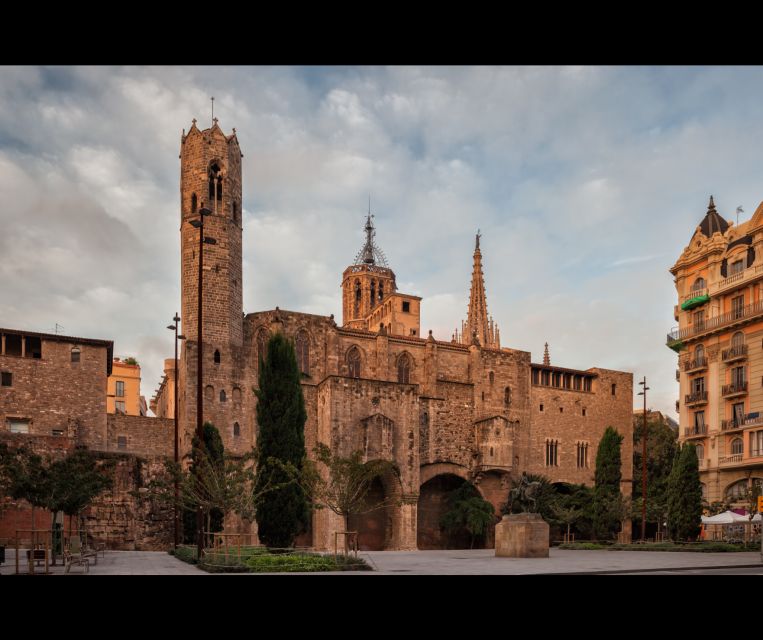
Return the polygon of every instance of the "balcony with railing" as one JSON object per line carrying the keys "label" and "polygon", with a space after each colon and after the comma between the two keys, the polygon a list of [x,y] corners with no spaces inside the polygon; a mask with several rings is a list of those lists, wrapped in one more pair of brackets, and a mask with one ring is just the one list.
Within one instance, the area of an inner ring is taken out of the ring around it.
{"label": "balcony with railing", "polygon": [[721,420],[721,431],[732,431],[742,429],[744,428],[744,421],[736,419],[730,419],[726,420]]}
{"label": "balcony with railing", "polygon": [[735,397],[747,394],[747,381],[736,381],[729,384],[722,386],[722,396],[725,398]]}
{"label": "balcony with railing", "polygon": [[710,286],[709,291],[710,295],[715,295],[739,287],[748,283],[748,282],[757,278],[763,273],[763,265],[755,265],[747,268],[739,272],[730,275],[724,279]]}
{"label": "balcony with railing", "polygon": [[704,391],[697,391],[691,394],[685,394],[685,405],[688,406],[698,405],[707,403],[707,391],[703,390]]}
{"label": "balcony with railing", "polygon": [[686,427],[684,432],[685,438],[702,437],[706,436],[707,432],[707,427],[706,423],[701,425],[696,425],[692,427]]}
{"label": "balcony with railing", "polygon": [[683,366],[684,372],[689,373],[693,373],[701,371],[707,368],[707,358],[702,357],[692,360],[688,360],[684,361]]}
{"label": "balcony with railing", "polygon": [[748,348],[746,344],[741,344],[722,351],[722,361],[727,363],[747,358]]}
{"label": "balcony with railing", "polygon": [[738,464],[742,462],[743,454],[734,454],[729,456],[721,457],[719,460],[719,466],[735,464]]}
{"label": "balcony with railing", "polygon": [[763,425],[763,414],[757,412],[748,414],[745,418],[734,418],[721,421],[721,431],[728,431],[739,430],[750,427],[757,427]]}
{"label": "balcony with railing", "polygon": [[724,314],[702,320],[681,329],[675,329],[667,335],[667,345],[672,348],[678,343],[682,342],[700,335],[727,328],[746,321],[763,314],[763,299],[759,301]]}

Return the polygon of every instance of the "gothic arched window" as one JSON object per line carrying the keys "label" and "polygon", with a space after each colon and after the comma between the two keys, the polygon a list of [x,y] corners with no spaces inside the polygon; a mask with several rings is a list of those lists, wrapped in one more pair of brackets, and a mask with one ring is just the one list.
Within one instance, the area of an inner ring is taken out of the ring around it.
{"label": "gothic arched window", "polygon": [[236,437],[240,436],[240,426],[238,422],[235,422],[233,426],[233,433],[234,437]]}
{"label": "gothic arched window", "polygon": [[505,389],[504,398],[504,405],[508,407],[511,403],[511,391],[510,387],[506,387]]}
{"label": "gothic arched window", "polygon": [[375,302],[375,298],[376,284],[374,280],[371,281],[370,292],[370,303],[372,307],[374,306]]}
{"label": "gothic arched window", "polygon": [[361,378],[361,358],[359,349],[356,347],[352,347],[348,353],[347,357],[348,371],[349,378]]}
{"label": "gothic arched window", "polygon": [[215,350],[214,355],[214,363],[216,364],[220,364],[221,360],[221,356],[219,350]]}
{"label": "gothic arched window", "polygon": [[257,353],[256,357],[258,362],[260,361],[264,362],[267,356],[268,334],[267,329],[261,328],[257,334],[257,338],[256,342],[257,346]]}
{"label": "gothic arched window", "polygon": [[378,293],[378,299],[380,303],[383,301],[384,294],[383,283],[382,281],[379,282]]}
{"label": "gothic arched window", "polygon": [[302,374],[309,375],[310,372],[309,367],[309,335],[306,331],[302,330],[297,335],[295,343],[296,343],[296,352],[299,369]]}
{"label": "gothic arched window", "polygon": [[208,176],[208,194],[210,202],[222,199],[222,179],[221,170],[218,164],[215,162],[210,165]]}
{"label": "gothic arched window", "polygon": [[406,354],[402,354],[398,360],[398,383],[406,384],[410,384],[410,357]]}
{"label": "gothic arched window", "polygon": [[191,203],[191,211],[192,213],[196,213],[197,209],[197,197],[195,193],[192,194]]}
{"label": "gothic arched window", "polygon": [[226,394],[224,390],[221,390],[219,396],[220,402],[226,402],[227,398]]}

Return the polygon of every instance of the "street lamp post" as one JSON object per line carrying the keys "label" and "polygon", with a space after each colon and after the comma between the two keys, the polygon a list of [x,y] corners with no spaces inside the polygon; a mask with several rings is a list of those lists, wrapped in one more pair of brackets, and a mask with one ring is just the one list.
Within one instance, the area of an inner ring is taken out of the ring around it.
{"label": "street lamp post", "polygon": [[179,514],[178,510],[179,492],[179,482],[178,478],[179,466],[179,446],[178,423],[178,340],[184,340],[186,336],[178,335],[178,322],[181,320],[177,312],[173,318],[174,324],[166,327],[171,330],[174,330],[175,336],[174,383],[174,407],[173,411],[174,421],[174,459],[176,470],[174,482],[174,548],[176,549],[179,543]]}
{"label": "street lamp post", "polygon": [[641,543],[645,542],[646,513],[647,497],[647,477],[646,473],[647,463],[647,415],[646,392],[650,389],[646,385],[646,377],[644,376],[643,381],[639,382],[639,386],[643,386],[643,390],[637,394],[644,396],[644,407],[642,437],[643,442],[642,465],[642,513],[641,536]]}
{"label": "street lamp post", "polygon": [[[197,425],[196,434],[198,446],[203,443],[203,398],[202,375],[203,360],[202,356],[203,348],[203,311],[202,307],[203,293],[203,254],[204,244],[216,245],[216,239],[204,236],[204,218],[213,212],[203,206],[199,211],[199,217],[188,221],[191,225],[199,230],[199,251],[198,284],[197,361]],[[203,547],[203,517],[202,508],[199,503],[197,510],[197,561],[201,562]]]}

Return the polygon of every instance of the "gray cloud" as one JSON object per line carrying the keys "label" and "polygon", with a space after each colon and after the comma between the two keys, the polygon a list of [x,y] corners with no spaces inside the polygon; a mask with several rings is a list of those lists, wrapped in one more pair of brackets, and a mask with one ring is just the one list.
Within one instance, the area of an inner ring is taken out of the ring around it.
{"label": "gray cloud", "polygon": [[424,296],[421,328],[447,340],[466,313],[475,229],[481,228],[489,309],[501,326],[504,345],[530,350],[537,361],[548,339],[553,361],[563,366],[623,368],[649,377],[655,408],[673,412],[675,355],[663,345],[676,299],[669,268],[702,216],[709,192],[729,219],[740,203],[750,215],[759,203],[757,157],[763,134],[758,112],[763,86],[759,68],[308,68],[0,68],[0,276],[4,284],[0,307],[1,324],[47,331],[58,321],[71,334],[115,339],[116,354],[137,356],[143,363],[144,393],[149,396],[161,377],[162,359],[172,354],[171,333],[164,328],[179,307],[178,154],[181,132],[195,116],[203,127],[211,122],[209,95],[215,95],[215,112],[226,132],[236,126],[244,155],[244,300],[246,312],[275,306],[340,316],[340,274],[361,245],[363,217],[369,191],[378,226],[378,239],[405,290]]}

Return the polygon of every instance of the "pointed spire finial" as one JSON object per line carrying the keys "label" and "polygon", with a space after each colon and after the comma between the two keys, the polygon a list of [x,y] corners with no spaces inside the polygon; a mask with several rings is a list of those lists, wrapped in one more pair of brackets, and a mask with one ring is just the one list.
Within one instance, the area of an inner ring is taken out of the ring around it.
{"label": "pointed spire finial", "polygon": [[216,122],[214,115],[214,96],[212,96],[211,99],[211,112],[213,123],[217,123]]}
{"label": "pointed spire finial", "polygon": [[550,366],[550,358],[549,353],[548,344],[546,341],[544,351],[543,365]]}
{"label": "pointed spire finial", "polygon": [[197,122],[197,120],[198,119],[194,118],[192,120],[192,125],[195,126]]}
{"label": "pointed spire finial", "polygon": [[480,250],[480,243],[481,233],[479,228],[477,231],[476,237],[476,241],[475,250],[476,251]]}
{"label": "pointed spire finial", "polygon": [[708,210],[713,210],[715,209],[714,200],[713,196],[711,194],[710,196]]}

